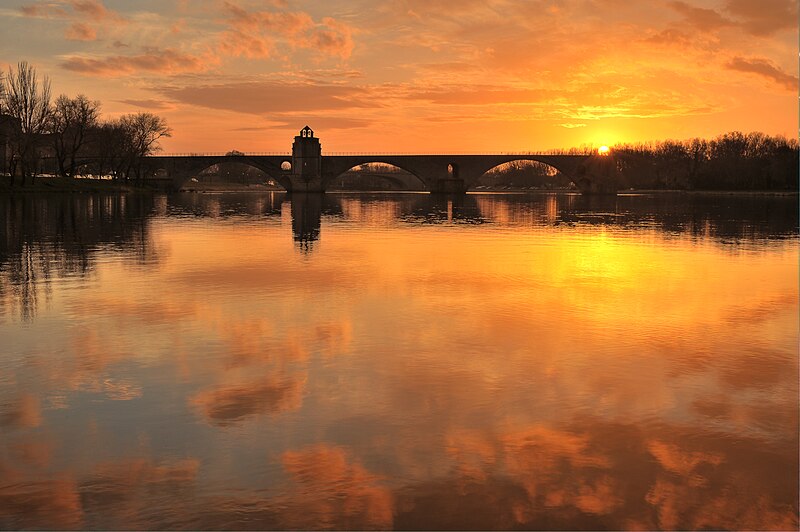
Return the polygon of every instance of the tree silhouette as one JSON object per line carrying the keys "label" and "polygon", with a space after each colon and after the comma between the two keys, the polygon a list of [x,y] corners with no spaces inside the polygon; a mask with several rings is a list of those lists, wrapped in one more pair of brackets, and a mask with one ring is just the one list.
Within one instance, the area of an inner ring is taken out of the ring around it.
{"label": "tree silhouette", "polygon": [[40,83],[35,69],[26,62],[18,62],[16,69],[9,68],[7,74],[2,80],[2,90],[0,90],[1,111],[14,119],[9,130],[12,145],[11,182],[13,186],[17,172],[21,174],[23,187],[26,183],[26,178],[30,177],[32,181],[36,173],[37,164],[40,159],[38,152],[43,140],[42,135],[46,132],[50,122],[51,109],[50,102],[50,80],[46,75]]}

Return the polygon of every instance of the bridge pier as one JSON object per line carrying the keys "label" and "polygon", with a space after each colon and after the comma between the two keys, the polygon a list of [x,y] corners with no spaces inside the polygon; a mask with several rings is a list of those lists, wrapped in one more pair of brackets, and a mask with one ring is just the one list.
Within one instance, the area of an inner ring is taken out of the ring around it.
{"label": "bridge pier", "polygon": [[293,174],[289,176],[289,187],[287,188],[287,192],[296,193],[321,193],[325,192],[325,187],[321,177],[310,178],[307,176],[299,176]]}
{"label": "bridge pier", "polygon": [[432,193],[459,194],[465,194],[467,190],[466,184],[463,179],[441,178],[433,182],[435,185],[431,190]]}

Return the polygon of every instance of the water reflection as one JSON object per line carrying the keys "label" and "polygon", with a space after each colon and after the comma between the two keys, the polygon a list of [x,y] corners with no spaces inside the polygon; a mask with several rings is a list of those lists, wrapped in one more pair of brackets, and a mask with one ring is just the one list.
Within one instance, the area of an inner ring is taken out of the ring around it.
{"label": "water reflection", "polygon": [[798,210],[794,196],[759,196],[708,194],[635,194],[615,196],[585,196],[578,194],[488,194],[448,195],[414,194],[285,194],[278,191],[265,194],[182,194],[169,197],[168,213],[173,216],[226,217],[247,215],[279,218],[287,209],[291,212],[292,237],[299,247],[310,251],[320,237],[323,217],[333,222],[343,220],[375,227],[388,227],[397,223],[420,224],[466,223],[471,224],[491,223],[506,226],[602,225],[635,229],[656,229],[665,234],[680,235],[686,234],[702,238],[712,238],[724,245],[742,243],[754,239],[792,238],[796,233]]}
{"label": "water reflection", "polygon": [[148,221],[153,209],[153,198],[147,195],[78,196],[62,194],[44,197],[36,195],[0,195],[0,212],[3,218],[0,226],[0,317],[9,312],[30,321],[35,316],[42,297],[50,297],[50,283],[53,278],[79,277],[84,278],[93,273],[95,257],[107,250],[117,252],[133,263],[145,266],[157,260],[156,250],[149,240]]}
{"label": "water reflection", "polygon": [[[4,198],[0,290],[0,528],[82,529],[796,529],[798,508],[797,209],[795,198],[670,196],[598,198],[564,195],[382,195],[186,194],[151,198]],[[46,305],[23,304],[25,286]]]}
{"label": "water reflection", "polygon": [[298,193],[291,196],[292,235],[294,240],[302,251],[307,252],[311,251],[315,241],[319,240],[321,222],[323,199],[323,194]]}

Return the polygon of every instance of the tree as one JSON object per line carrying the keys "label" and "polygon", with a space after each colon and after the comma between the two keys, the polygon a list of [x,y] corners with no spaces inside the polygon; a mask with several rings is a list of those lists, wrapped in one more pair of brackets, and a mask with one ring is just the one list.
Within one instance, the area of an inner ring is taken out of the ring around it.
{"label": "tree", "polygon": [[128,158],[126,152],[129,143],[119,120],[107,120],[99,123],[88,129],[86,137],[86,151],[94,157],[91,166],[93,174],[100,176],[112,175],[115,179],[125,176]]}
{"label": "tree", "polygon": [[141,179],[141,164],[143,158],[160,150],[158,141],[164,137],[171,137],[171,130],[164,119],[151,113],[124,114],[118,121],[125,134],[126,140],[126,153],[128,160],[128,167],[126,171],[126,176],[133,170],[137,179]]}
{"label": "tree", "polygon": [[56,99],[51,118],[51,127],[53,144],[60,174],[66,177],[74,177],[76,169],[77,158],[79,153],[86,143],[88,133],[97,125],[100,105],[99,101],[90,101],[85,95],[79,95],[73,99],[62,94]]}
{"label": "tree", "polygon": [[[50,100],[50,79],[45,75],[40,86],[36,70],[25,61],[18,63],[15,71],[10,66],[6,76],[2,81],[2,111],[12,117],[15,122],[10,129],[12,144],[14,174],[18,167],[21,172],[23,187],[27,176],[34,177],[39,154],[38,150],[41,144],[42,136],[47,130],[51,113]],[[15,179],[12,173],[12,185]]]}

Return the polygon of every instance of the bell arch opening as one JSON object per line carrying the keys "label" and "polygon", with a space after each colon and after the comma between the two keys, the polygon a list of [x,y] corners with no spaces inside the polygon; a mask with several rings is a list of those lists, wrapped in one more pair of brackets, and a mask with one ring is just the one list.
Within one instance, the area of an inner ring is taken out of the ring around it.
{"label": "bell arch opening", "polygon": [[539,190],[573,190],[577,187],[572,180],[555,167],[537,160],[529,159],[517,159],[500,164],[488,170],[473,182],[469,184],[468,191],[516,191]]}
{"label": "bell arch opening", "polygon": [[380,162],[369,162],[354,166],[337,176],[329,182],[327,191],[425,191],[426,187],[424,181],[414,174],[393,164]]}
{"label": "bell arch opening", "polygon": [[459,168],[457,164],[455,163],[450,163],[447,168],[448,178],[453,179],[459,179]]}

